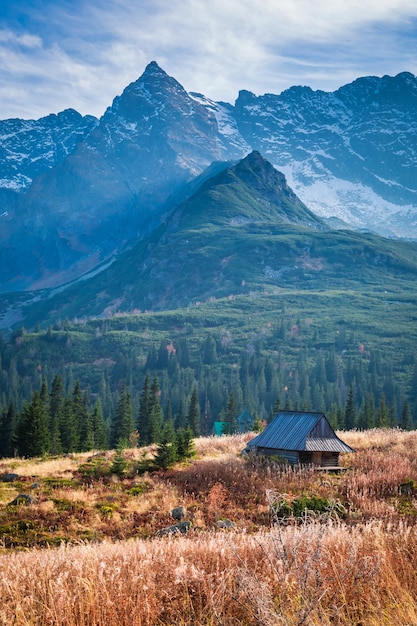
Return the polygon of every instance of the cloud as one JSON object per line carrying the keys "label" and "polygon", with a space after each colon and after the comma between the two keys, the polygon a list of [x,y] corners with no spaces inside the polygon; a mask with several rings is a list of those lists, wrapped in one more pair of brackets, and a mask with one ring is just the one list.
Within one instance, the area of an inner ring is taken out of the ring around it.
{"label": "cloud", "polygon": [[304,0],[265,0],[258,6],[251,0],[175,0],[169,3],[163,0],[43,0],[41,12],[37,0],[2,0],[5,4],[0,10],[0,100],[3,112],[27,117],[26,111],[34,116],[72,106],[82,112],[100,115],[125,86],[139,76],[148,62],[154,59],[189,90],[200,91],[212,98],[233,102],[240,88],[249,89],[256,93],[279,92],[293,84],[308,84],[312,87],[331,90],[364,74],[394,74],[404,70],[415,71],[417,58],[417,5],[414,0]]}

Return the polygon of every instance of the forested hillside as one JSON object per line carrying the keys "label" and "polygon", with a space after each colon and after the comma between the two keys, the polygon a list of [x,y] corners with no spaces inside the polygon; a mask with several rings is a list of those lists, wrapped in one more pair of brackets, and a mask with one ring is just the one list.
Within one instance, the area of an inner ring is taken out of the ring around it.
{"label": "forested hillside", "polygon": [[[1,454],[30,454],[114,446],[138,430],[139,445],[160,440],[166,423],[178,430],[190,428],[194,434],[211,434],[214,421],[229,421],[228,432],[234,432],[236,416],[246,407],[258,420],[268,420],[279,407],[326,412],[333,426],[340,429],[363,428],[388,425],[413,428],[417,415],[417,371],[415,303],[409,295],[395,300],[388,294],[386,299],[369,294],[361,296],[344,292],[282,292],[252,298],[234,297],[183,310],[152,314],[119,315],[111,318],[60,322],[45,331],[26,332],[23,328],[1,343]],[[32,422],[40,419],[45,436],[40,449],[28,449],[26,440],[30,435],[30,446],[34,445]],[[69,433],[71,424],[76,434]]]}

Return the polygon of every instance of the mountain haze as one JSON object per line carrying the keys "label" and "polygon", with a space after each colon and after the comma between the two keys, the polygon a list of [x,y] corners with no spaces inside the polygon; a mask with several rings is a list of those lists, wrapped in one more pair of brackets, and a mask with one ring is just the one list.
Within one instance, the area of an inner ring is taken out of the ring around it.
{"label": "mountain haze", "polygon": [[[203,177],[210,178],[213,171],[224,169],[219,163],[240,160],[254,149],[285,175],[294,192],[316,215],[342,227],[370,231],[389,236],[417,239],[417,79],[411,74],[361,78],[331,94],[295,86],[279,95],[269,94],[260,97],[242,89],[234,105],[213,101],[201,94],[187,93],[177,81],[152,61],[138,80],[128,85],[121,95],[117,96],[100,120],[69,111],[34,122],[11,120],[2,121],[4,154],[0,185],[0,291],[9,292],[59,287],[91,271],[96,272],[119,254],[150,234],[173,209],[197,190]],[[248,219],[242,212],[233,219]]]}

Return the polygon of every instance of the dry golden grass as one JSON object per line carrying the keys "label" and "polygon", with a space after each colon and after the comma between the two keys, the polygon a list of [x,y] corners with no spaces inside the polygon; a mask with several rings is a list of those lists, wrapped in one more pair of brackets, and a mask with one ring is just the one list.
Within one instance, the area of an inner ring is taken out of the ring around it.
{"label": "dry golden grass", "polygon": [[239,455],[246,446],[247,442],[255,437],[257,433],[243,433],[245,434],[240,434],[218,437],[214,436],[210,437],[200,437],[195,440],[195,447],[197,455],[206,459],[218,458],[224,455]]}
{"label": "dry golden grass", "polygon": [[0,462],[0,473],[7,472],[17,473],[21,476],[42,478],[43,477],[70,475],[77,470],[80,464],[86,460],[92,453],[85,453],[73,454],[65,456],[48,459],[22,459],[18,458],[14,459],[6,459]]}
{"label": "dry golden grass", "polygon": [[262,625],[266,626],[306,624],[313,626],[365,624],[371,626],[417,624],[416,584],[417,578],[415,563],[417,540],[415,528],[398,526],[386,528],[375,521],[361,526],[349,527],[343,524],[328,523],[324,525],[316,523],[261,532],[253,535],[237,533],[215,533],[112,544],[90,545],[0,556],[0,623],[5,626],[147,626],[166,625],[213,626]]}
{"label": "dry golden grass", "polygon": [[[417,431],[403,431],[399,429],[376,428],[365,431],[341,431],[336,434],[350,446],[357,451],[368,449],[379,450],[387,450],[408,456],[417,456]],[[351,455],[347,455],[350,460]]]}
{"label": "dry golden grass", "polygon": [[[13,471],[22,476],[19,484],[0,483],[0,531],[4,549],[0,557],[0,626],[232,626],[236,625],[377,626],[413,626],[417,624],[417,432],[377,429],[366,432],[341,432],[340,437],[358,451],[341,458],[348,471],[340,475],[325,475],[306,469],[271,466],[255,458],[239,456],[251,435],[196,440],[197,457],[166,472],[115,478],[107,476],[86,483],[79,480],[78,468],[92,453],[61,459],[29,461],[7,459],[0,464],[0,472]],[[347,511],[344,521],[313,521],[272,528],[266,492],[268,488],[294,499],[302,493],[342,501]],[[194,525],[187,536],[156,538],[156,531],[174,522],[169,511],[177,505],[185,506]],[[19,489],[28,490],[34,480],[40,484],[30,492],[35,501],[28,507],[7,508],[7,498]],[[235,523],[232,531],[217,530],[217,521],[227,518]],[[125,452],[133,468],[142,455],[142,451],[134,449]],[[62,542],[60,549],[27,549],[33,546],[54,546]]]}

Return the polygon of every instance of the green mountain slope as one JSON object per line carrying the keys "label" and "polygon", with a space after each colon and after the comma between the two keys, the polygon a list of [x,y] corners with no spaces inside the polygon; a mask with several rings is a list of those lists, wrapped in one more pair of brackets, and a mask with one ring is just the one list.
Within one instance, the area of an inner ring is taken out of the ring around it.
{"label": "green mountain slope", "polygon": [[286,184],[285,177],[254,151],[237,164],[226,168],[203,182],[198,190],[165,216],[165,221],[150,236],[119,256],[107,269],[48,298],[32,305],[27,310],[26,323],[30,325],[39,322],[48,324],[53,320],[86,316],[107,316],[120,311],[168,310],[237,295],[252,296],[268,291],[277,294],[284,290],[325,292],[331,290],[360,293],[364,291],[414,293],[414,279],[417,274],[417,247],[415,243],[385,239],[378,236],[338,230],[332,231],[302,203]]}

